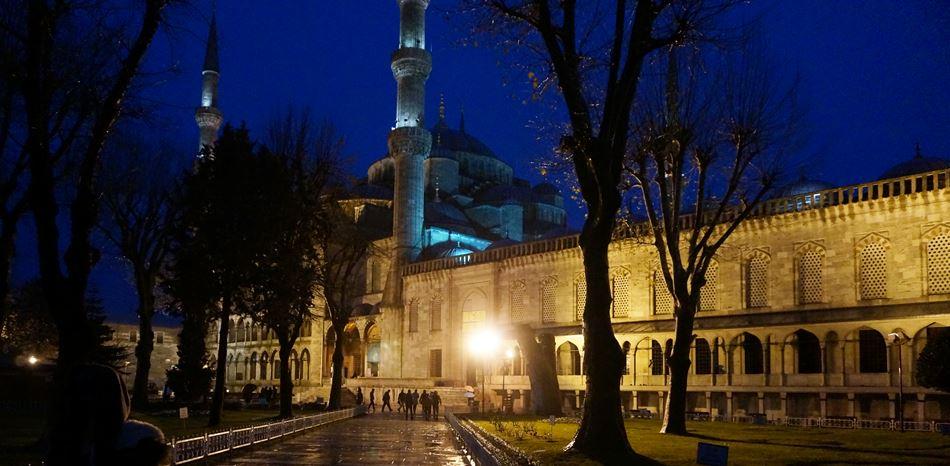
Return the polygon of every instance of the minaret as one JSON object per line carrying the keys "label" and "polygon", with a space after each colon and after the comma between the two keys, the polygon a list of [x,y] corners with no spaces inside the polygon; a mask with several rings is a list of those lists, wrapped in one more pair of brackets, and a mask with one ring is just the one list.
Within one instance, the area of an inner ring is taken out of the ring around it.
{"label": "minaret", "polygon": [[396,0],[400,10],[400,30],[399,47],[392,55],[391,67],[397,86],[396,121],[388,139],[389,152],[395,161],[395,182],[393,212],[394,255],[384,298],[384,304],[396,306],[401,304],[402,278],[401,273],[402,267],[417,258],[422,244],[424,201],[424,179],[423,163],[431,148],[431,135],[424,125],[425,83],[431,71],[431,54],[425,50],[425,13],[430,0]]}
{"label": "minaret", "polygon": [[202,86],[201,103],[195,113],[195,118],[200,131],[199,155],[205,146],[212,146],[216,140],[218,131],[223,120],[222,114],[217,107],[217,91],[220,74],[219,65],[215,11],[212,14],[202,75]]}

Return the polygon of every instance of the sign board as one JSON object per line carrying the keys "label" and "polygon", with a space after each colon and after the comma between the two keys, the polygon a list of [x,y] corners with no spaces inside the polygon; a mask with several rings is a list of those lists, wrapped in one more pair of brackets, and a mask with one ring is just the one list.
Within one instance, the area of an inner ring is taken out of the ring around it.
{"label": "sign board", "polygon": [[179,410],[179,418],[182,419],[188,419],[189,416],[187,407],[181,407]]}
{"label": "sign board", "polygon": [[697,446],[697,464],[712,466],[726,466],[728,462],[728,446],[712,444],[703,442],[699,442]]}

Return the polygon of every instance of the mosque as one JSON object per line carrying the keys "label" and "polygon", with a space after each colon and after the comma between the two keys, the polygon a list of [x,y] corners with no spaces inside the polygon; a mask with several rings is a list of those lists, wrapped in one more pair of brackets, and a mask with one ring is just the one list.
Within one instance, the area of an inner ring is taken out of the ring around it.
{"label": "mosque", "polygon": [[[549,183],[533,185],[515,175],[511,166],[465,128],[464,116],[454,129],[447,121],[442,103],[435,124],[427,127],[424,112],[425,83],[433,67],[425,42],[425,14],[429,0],[397,0],[400,11],[399,48],[393,52],[391,66],[396,83],[396,115],[385,155],[371,165],[346,204],[363,227],[380,233],[379,254],[367,258],[361,276],[366,291],[356,299],[344,340],[337,342],[320,308],[302,332],[291,357],[297,399],[304,402],[328,395],[333,347],[343,344],[345,388],[437,387],[451,401],[470,388],[485,392],[488,408],[498,408],[502,393],[513,393],[515,411],[529,407],[531,392],[521,355],[513,339],[484,339],[487,334],[501,335],[513,324],[527,324],[537,334],[554,336],[559,385],[567,411],[581,407],[585,386],[580,318],[587,293],[577,235],[568,230],[563,196]],[[732,418],[847,417],[872,420],[893,418],[903,411],[905,418],[925,421],[950,418],[950,396],[916,385],[915,360],[927,343],[950,325],[950,160],[922,155],[918,153],[885,172],[879,179],[853,186],[833,186],[804,178],[767,203],[732,235],[708,271],[696,323],[689,388],[689,411]],[[614,241],[609,252],[614,331],[628,358],[621,384],[623,409],[661,412],[670,379],[665,362],[673,337],[672,300],[663,283],[653,247],[631,237]],[[227,364],[227,385],[233,392],[248,384],[277,385],[278,346],[271,333],[248,319],[232,319]],[[217,107],[218,60],[215,25],[212,21],[204,69],[201,105],[195,113],[203,144],[212,144],[223,119]],[[216,339],[209,338],[209,349],[215,354]]]}

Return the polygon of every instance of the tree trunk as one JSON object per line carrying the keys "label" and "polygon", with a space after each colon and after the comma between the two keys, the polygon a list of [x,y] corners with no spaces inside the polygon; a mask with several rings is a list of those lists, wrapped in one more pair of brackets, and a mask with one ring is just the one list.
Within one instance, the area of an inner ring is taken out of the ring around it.
{"label": "tree trunk", "polygon": [[693,335],[692,335],[695,312],[697,305],[694,299],[687,299],[681,308],[676,310],[675,333],[673,348],[669,356],[670,384],[665,408],[663,424],[660,433],[683,435],[687,433],[686,424],[686,412],[688,377],[691,364],[690,351]]}
{"label": "tree trunk", "polygon": [[526,363],[526,371],[529,377],[531,393],[531,412],[536,415],[547,416],[553,415],[562,416],[560,391],[556,371],[554,340],[552,335],[544,334],[538,340],[528,325],[522,325],[516,331],[517,340]]}
{"label": "tree trunk", "polygon": [[328,410],[340,409],[342,400],[342,384],[343,350],[343,326],[334,324],[333,329],[336,336],[336,340],[332,357],[331,383],[331,387],[328,405]]}
{"label": "tree trunk", "polygon": [[217,362],[215,383],[209,415],[209,421],[208,426],[213,427],[220,424],[224,401],[224,396],[227,366],[227,352],[228,334],[231,306],[231,296],[225,295],[222,300],[220,316],[220,325],[217,355]]}
{"label": "tree trunk", "polygon": [[291,375],[290,357],[292,348],[292,343],[287,339],[281,339],[279,347],[280,361],[280,379],[279,392],[280,398],[279,415],[278,417],[282,419],[293,417],[292,407],[293,399],[293,381]]}
{"label": "tree trunk", "polygon": [[566,448],[607,464],[630,464],[636,462],[637,458],[627,438],[621,410],[620,386],[625,360],[623,352],[613,333],[610,317],[611,293],[609,281],[608,247],[611,242],[614,220],[619,202],[619,194],[615,192],[598,211],[589,213],[581,237],[580,244],[582,249],[587,287],[583,330],[585,346],[584,365],[587,374],[583,416],[578,431]]}
{"label": "tree trunk", "polygon": [[[5,218],[0,229],[0,329],[2,329],[8,314],[9,310],[10,278],[12,265],[15,249],[16,219]],[[0,332],[0,348],[2,345],[2,332]]]}
{"label": "tree trunk", "polygon": [[154,347],[154,333],[152,327],[152,319],[154,315],[154,299],[153,282],[145,277],[137,279],[139,300],[138,310],[139,324],[139,339],[135,348],[136,364],[136,371],[133,385],[132,400],[132,406],[136,409],[145,409],[148,405],[148,391],[149,375],[151,367],[151,357]]}

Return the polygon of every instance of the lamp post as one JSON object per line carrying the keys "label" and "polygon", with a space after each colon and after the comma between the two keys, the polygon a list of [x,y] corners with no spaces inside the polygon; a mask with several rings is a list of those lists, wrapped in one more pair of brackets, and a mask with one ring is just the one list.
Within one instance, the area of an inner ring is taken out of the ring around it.
{"label": "lamp post", "polygon": [[487,391],[486,372],[486,368],[489,357],[495,354],[500,341],[498,334],[490,328],[483,328],[470,336],[468,343],[471,352],[482,359],[482,396],[480,412],[484,413],[485,393]]}
{"label": "lamp post", "polygon": [[503,393],[502,402],[502,411],[505,412],[507,399],[508,395],[505,383],[505,378],[508,371],[513,369],[513,365],[512,361],[514,356],[514,351],[511,347],[505,351],[505,362],[502,375],[502,389]]}
{"label": "lamp post", "polygon": [[904,407],[903,396],[903,386],[902,363],[902,349],[901,347],[904,341],[901,335],[897,333],[892,333],[888,335],[893,341],[893,345],[897,346],[898,358],[898,372],[899,382],[898,405],[897,409],[898,413],[899,427],[901,432],[904,432],[904,418],[903,411]]}

